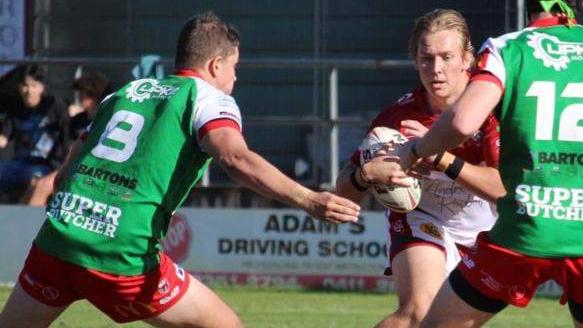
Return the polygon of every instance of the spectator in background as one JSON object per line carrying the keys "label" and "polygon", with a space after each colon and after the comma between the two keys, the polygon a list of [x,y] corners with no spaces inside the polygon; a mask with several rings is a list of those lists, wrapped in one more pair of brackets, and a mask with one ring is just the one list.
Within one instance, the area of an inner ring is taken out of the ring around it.
{"label": "spectator in background", "polygon": [[69,106],[68,111],[71,119],[70,134],[71,140],[76,140],[94,118],[101,102],[108,94],[112,92],[110,82],[103,74],[95,72],[88,72],[73,82],[72,87],[75,94],[75,102]]}
{"label": "spectator in background", "polygon": [[[72,87],[75,94],[75,102],[68,107],[68,112],[70,119],[68,140],[76,140],[87,127],[96,115],[99,105],[104,98],[111,92],[111,87],[107,78],[103,74],[92,72],[85,74],[73,82]],[[56,170],[39,179],[33,179],[23,197],[22,202],[31,206],[45,206],[48,198],[51,194],[53,190],[53,184],[57,171]]]}
{"label": "spectator in background", "polygon": [[[18,95],[16,79],[16,74],[17,68],[13,68],[13,69],[7,72],[0,77],[0,124],[4,121],[6,114],[7,109],[10,107],[10,103],[14,101],[13,100],[18,98]],[[12,151],[11,147],[8,147],[8,140],[4,137],[0,135],[0,163],[6,159],[10,159],[12,155]]]}
{"label": "spectator in background", "polygon": [[11,202],[19,199],[21,194],[29,185],[32,180],[40,178],[58,167],[66,154],[68,141],[68,135],[62,131],[68,131],[69,119],[64,105],[61,100],[45,93],[45,74],[39,65],[21,65],[15,69],[14,73],[17,84],[17,94],[8,96],[1,104],[0,112],[4,113],[0,126],[0,148],[12,147],[13,154],[10,158],[0,162],[0,193],[6,194]]}

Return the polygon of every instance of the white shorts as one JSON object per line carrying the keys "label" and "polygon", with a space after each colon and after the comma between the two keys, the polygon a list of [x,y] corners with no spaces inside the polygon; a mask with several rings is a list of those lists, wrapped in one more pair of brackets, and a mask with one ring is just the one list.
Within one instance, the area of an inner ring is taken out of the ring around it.
{"label": "white shorts", "polygon": [[461,255],[467,248],[458,241],[447,230],[439,220],[429,215],[416,211],[408,213],[390,213],[387,223],[387,249],[389,253],[387,267],[385,271],[386,276],[393,274],[390,268],[392,259],[400,252],[408,248],[416,246],[425,245],[437,247],[444,252],[446,259],[446,277],[453,270],[461,259]]}

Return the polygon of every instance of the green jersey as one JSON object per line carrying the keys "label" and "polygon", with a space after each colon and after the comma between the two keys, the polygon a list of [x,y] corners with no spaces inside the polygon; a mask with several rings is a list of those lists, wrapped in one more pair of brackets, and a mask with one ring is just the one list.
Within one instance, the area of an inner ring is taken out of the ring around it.
{"label": "green jersey", "polygon": [[498,114],[501,132],[500,171],[508,194],[498,202],[499,219],[489,234],[493,242],[527,255],[537,257],[558,257],[583,256],[583,27],[579,25],[569,27],[558,24],[558,19],[554,17],[551,25],[549,20],[534,22],[534,26],[487,41],[482,48],[478,66],[482,73],[497,77],[504,91]]}
{"label": "green jersey", "polygon": [[172,76],[160,80],[148,79],[133,81],[106,99],[102,104],[89,130],[86,141],[70,173],[47,205],[47,218],[34,243],[44,251],[65,261],[84,267],[121,275],[134,275],[146,272],[158,264],[159,242],[164,236],[173,213],[186,197],[195,183],[199,180],[210,161],[209,156],[201,150],[198,142],[209,129],[225,126],[241,127],[240,113],[234,99],[196,77]]}

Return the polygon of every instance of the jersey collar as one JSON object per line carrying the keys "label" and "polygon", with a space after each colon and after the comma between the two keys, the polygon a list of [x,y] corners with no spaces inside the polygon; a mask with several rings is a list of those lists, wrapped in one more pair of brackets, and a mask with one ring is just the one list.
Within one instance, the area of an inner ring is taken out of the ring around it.
{"label": "jersey collar", "polygon": [[[532,21],[528,26],[529,27],[546,27],[560,25],[566,25],[568,22],[568,18],[566,17],[552,16],[554,17],[543,18]],[[577,22],[574,18],[569,21],[574,24],[578,23]]]}
{"label": "jersey collar", "polygon": [[202,76],[197,70],[191,69],[177,69],[175,73],[173,74],[175,75],[183,77],[195,77],[202,78]]}

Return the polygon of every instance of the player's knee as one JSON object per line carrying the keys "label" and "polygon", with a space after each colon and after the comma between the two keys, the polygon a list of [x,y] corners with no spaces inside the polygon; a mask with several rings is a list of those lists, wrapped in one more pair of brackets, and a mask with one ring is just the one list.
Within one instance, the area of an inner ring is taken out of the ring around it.
{"label": "player's knee", "polygon": [[430,304],[426,304],[421,302],[417,302],[407,306],[400,306],[392,315],[400,320],[399,321],[408,323],[405,326],[412,327],[419,327],[421,322],[427,314],[429,309]]}

